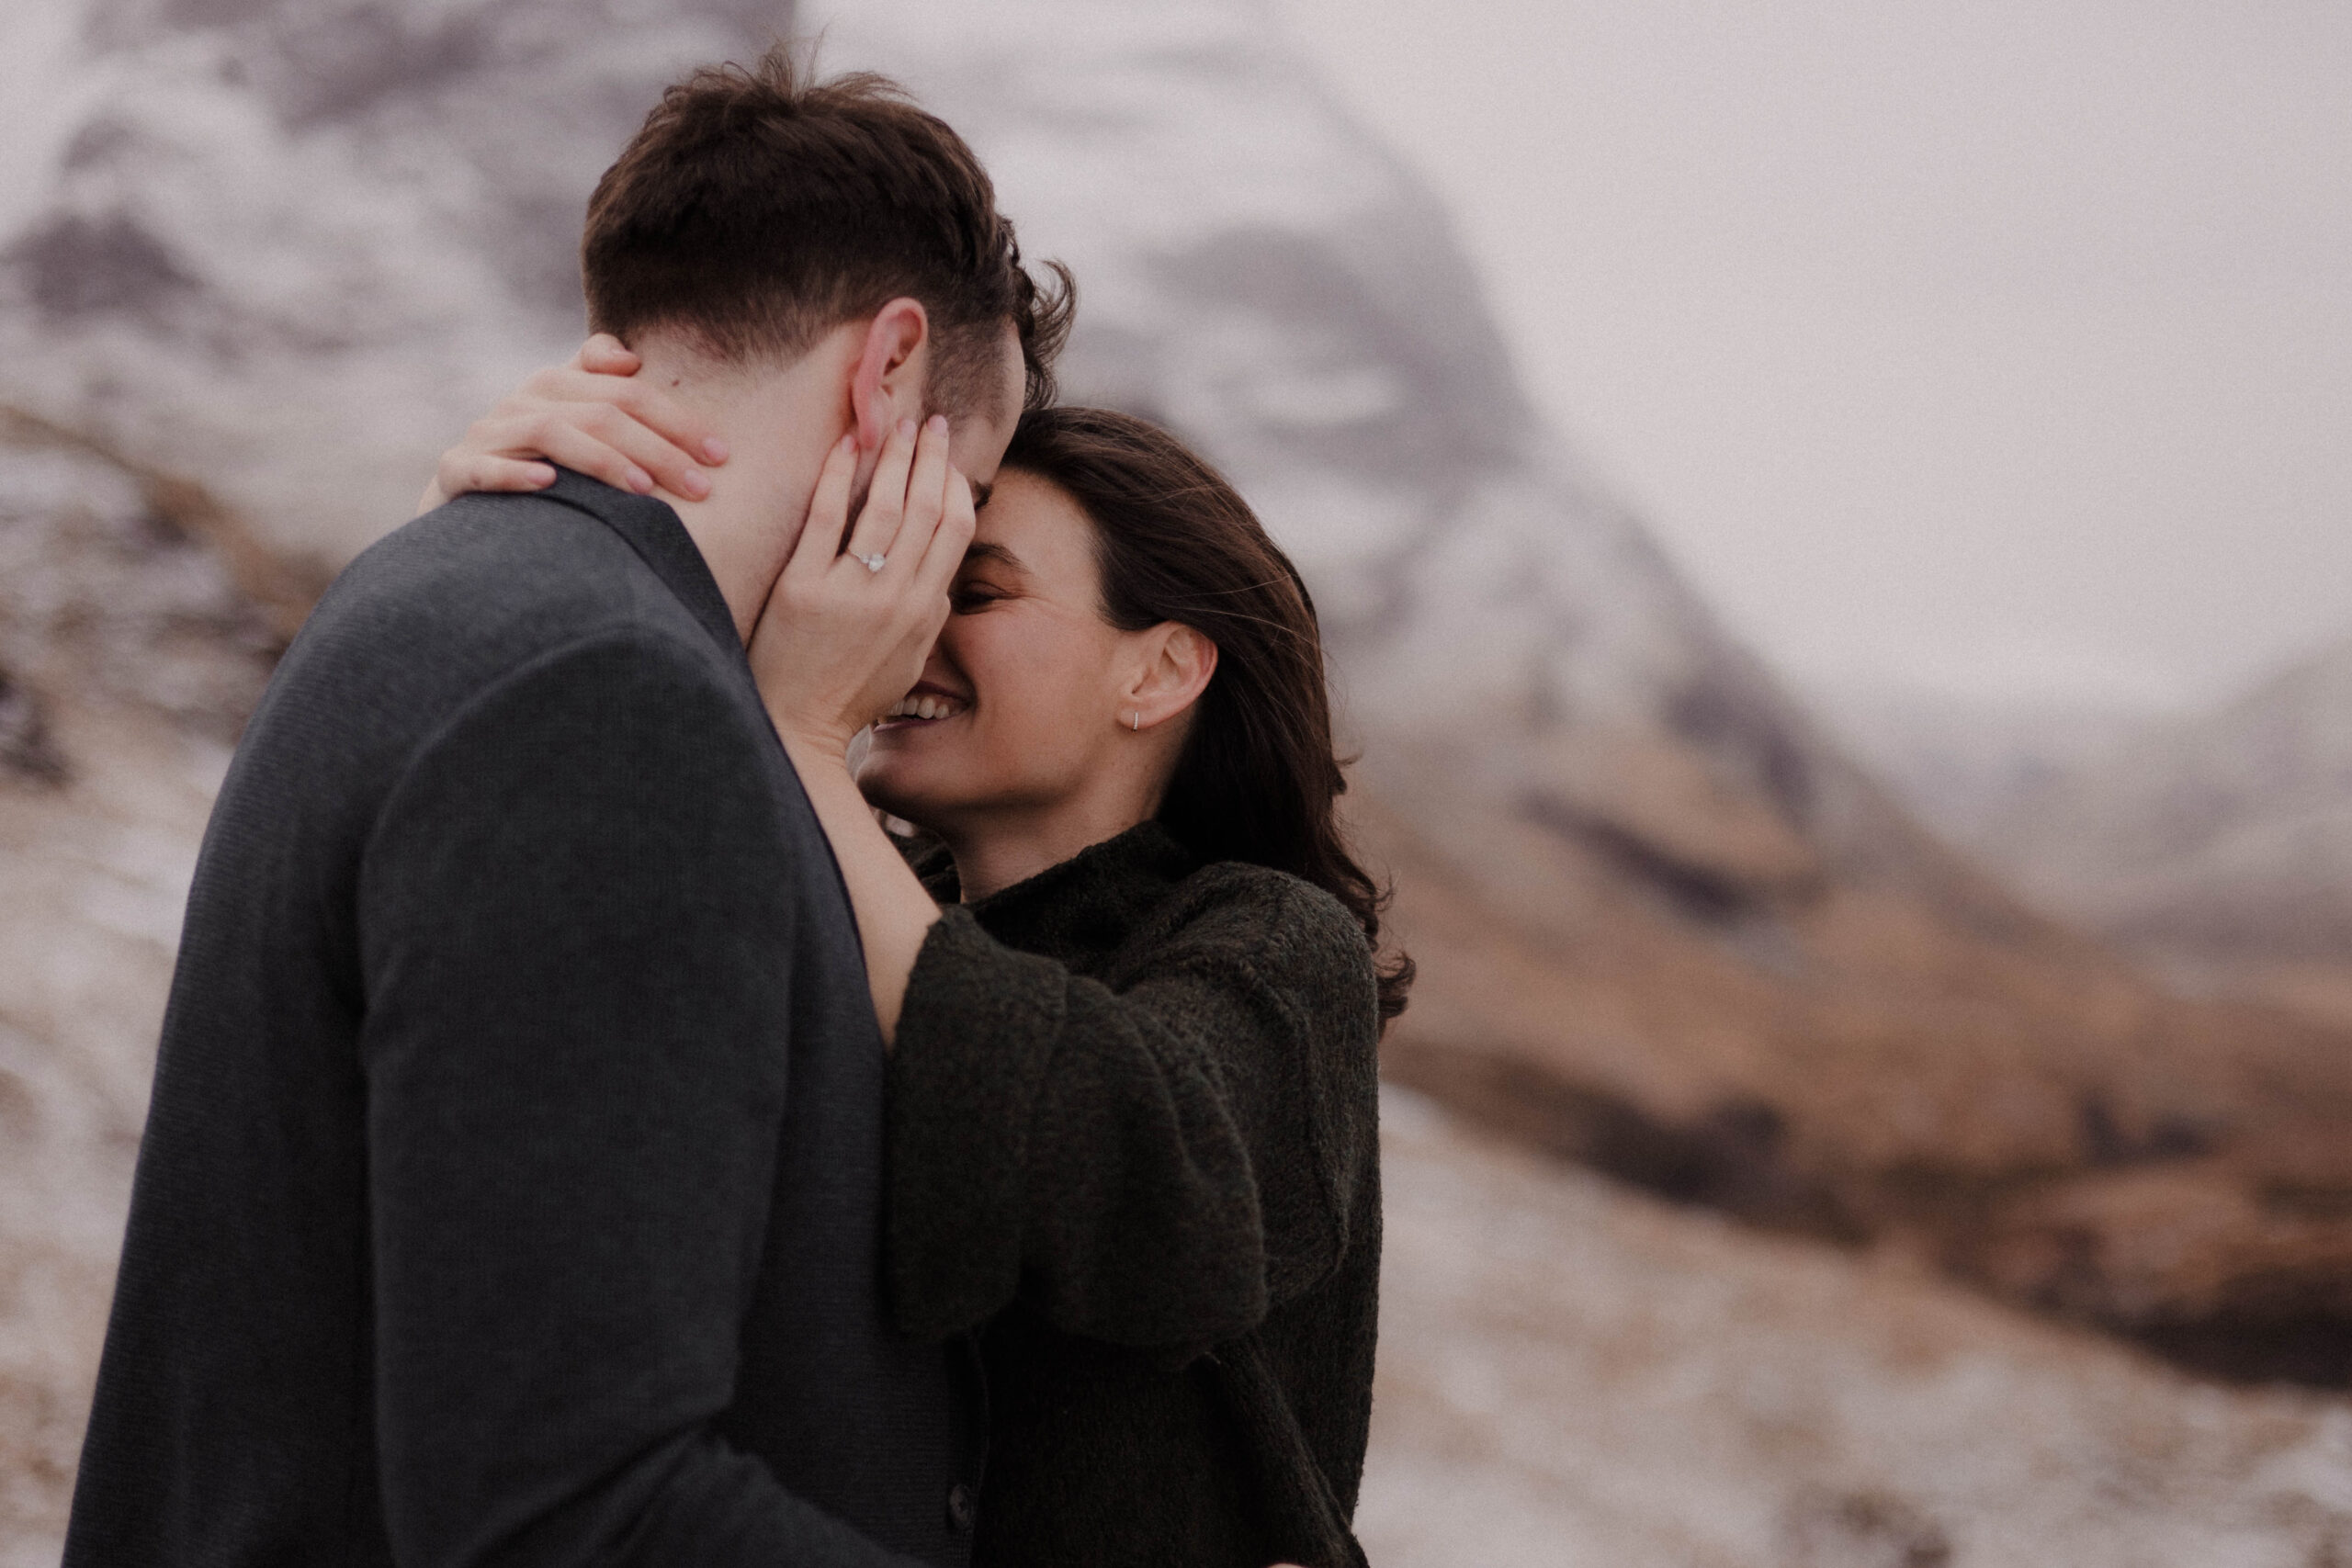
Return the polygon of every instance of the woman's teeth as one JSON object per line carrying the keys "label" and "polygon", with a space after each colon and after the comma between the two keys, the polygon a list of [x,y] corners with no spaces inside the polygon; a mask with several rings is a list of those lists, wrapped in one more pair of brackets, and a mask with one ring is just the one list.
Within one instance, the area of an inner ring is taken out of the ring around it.
{"label": "woman's teeth", "polygon": [[883,716],[890,718],[938,719],[961,712],[965,706],[964,703],[942,697],[916,694],[902,699]]}

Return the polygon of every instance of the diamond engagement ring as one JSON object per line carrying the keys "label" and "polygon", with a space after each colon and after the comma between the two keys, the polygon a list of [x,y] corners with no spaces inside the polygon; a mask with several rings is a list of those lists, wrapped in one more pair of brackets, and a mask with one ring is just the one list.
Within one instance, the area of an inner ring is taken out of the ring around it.
{"label": "diamond engagement ring", "polygon": [[881,551],[869,554],[860,555],[852,552],[852,558],[857,560],[866,568],[870,573],[879,573],[887,563],[887,555]]}

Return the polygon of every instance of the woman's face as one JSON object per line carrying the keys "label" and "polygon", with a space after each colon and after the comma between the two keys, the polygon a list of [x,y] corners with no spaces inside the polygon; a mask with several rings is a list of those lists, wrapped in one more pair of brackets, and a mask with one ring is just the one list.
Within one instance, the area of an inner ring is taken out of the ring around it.
{"label": "woman's face", "polygon": [[953,591],[953,611],[908,702],[921,711],[877,724],[857,780],[873,804],[931,829],[949,833],[978,817],[1035,816],[1079,797],[1114,761],[1123,739],[1119,695],[1135,673],[1142,635],[1123,633],[1102,618],[1092,525],[1075,501],[1049,480],[1009,468],[1000,473]]}

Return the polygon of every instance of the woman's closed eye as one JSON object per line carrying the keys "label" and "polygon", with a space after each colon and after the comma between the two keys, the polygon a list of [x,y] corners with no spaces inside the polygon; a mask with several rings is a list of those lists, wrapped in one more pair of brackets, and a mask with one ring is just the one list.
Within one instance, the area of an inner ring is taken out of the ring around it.
{"label": "woman's closed eye", "polygon": [[960,581],[952,586],[949,594],[951,612],[959,615],[978,613],[1012,595],[1001,589],[986,582]]}

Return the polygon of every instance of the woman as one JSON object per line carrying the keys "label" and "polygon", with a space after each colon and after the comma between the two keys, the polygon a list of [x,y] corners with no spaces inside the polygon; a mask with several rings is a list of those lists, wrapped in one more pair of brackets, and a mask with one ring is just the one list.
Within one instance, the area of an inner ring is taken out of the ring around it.
{"label": "woman", "polygon": [[[855,447],[837,447],[751,649],[752,666],[848,881],[891,1055],[889,1250],[894,1308],[907,1331],[938,1338],[976,1332],[989,1386],[991,1439],[975,1551],[982,1565],[1358,1563],[1350,1527],[1364,1450],[1374,1339],[1379,1230],[1375,1057],[1381,1028],[1403,1005],[1410,964],[1376,965],[1379,897],[1340,839],[1333,810],[1340,791],[1317,627],[1304,584],[1229,485],[1165,433],[1114,412],[1057,408],[1023,419],[952,586],[947,621],[930,648],[898,646],[920,578],[861,565],[959,498],[941,423],[885,446],[865,511],[847,518]],[[931,851],[910,857],[882,830],[875,807],[928,831]]]}

